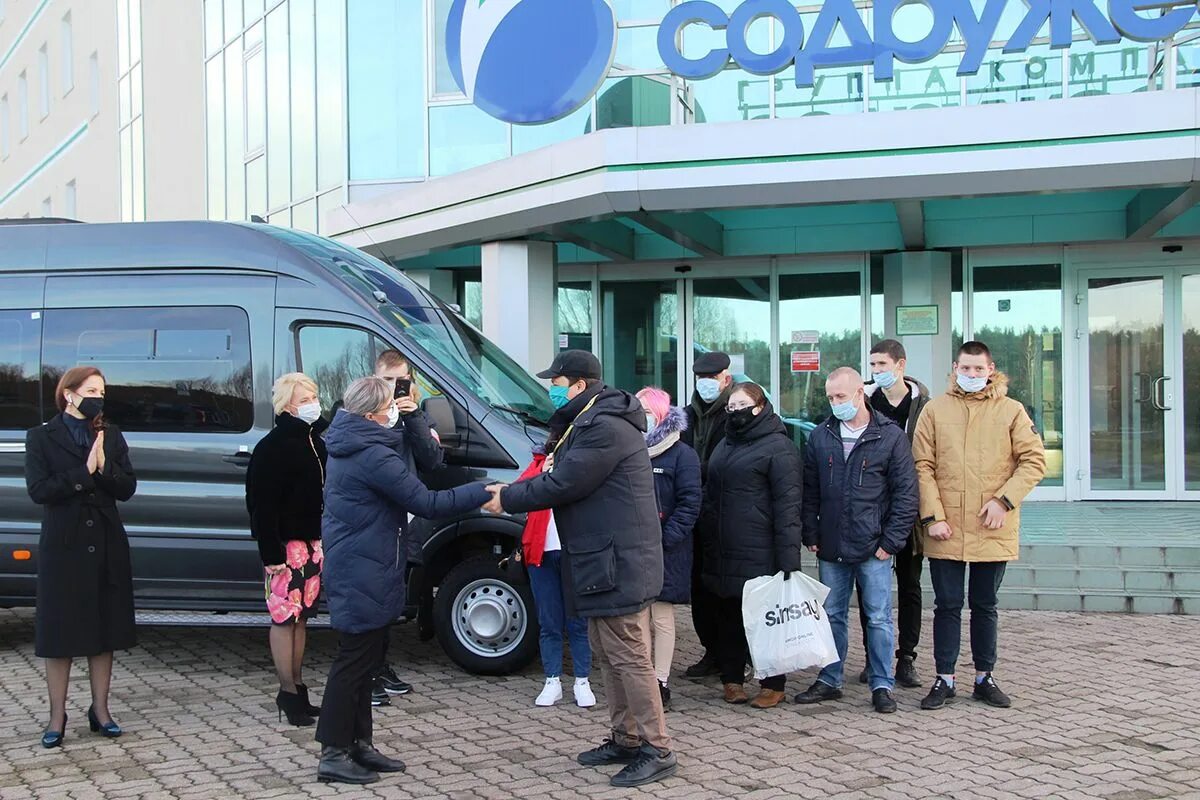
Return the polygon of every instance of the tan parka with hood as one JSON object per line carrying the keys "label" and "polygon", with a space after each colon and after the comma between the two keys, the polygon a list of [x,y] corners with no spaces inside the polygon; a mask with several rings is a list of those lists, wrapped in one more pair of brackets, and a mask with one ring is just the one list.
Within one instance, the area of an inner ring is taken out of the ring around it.
{"label": "tan parka with hood", "polygon": [[[919,419],[913,442],[913,453],[920,485],[920,519],[924,526],[923,544],[925,557],[970,562],[1015,561],[1019,555],[1020,504],[1045,475],[1045,452],[1039,434],[1022,404],[1008,397],[1008,377],[996,371],[983,391],[966,394],[952,377],[947,393],[930,401]],[[994,497],[1010,508],[1002,529],[988,530],[979,516],[981,508]],[[947,540],[935,540],[928,536],[927,527],[935,521],[948,521],[954,534]]]}

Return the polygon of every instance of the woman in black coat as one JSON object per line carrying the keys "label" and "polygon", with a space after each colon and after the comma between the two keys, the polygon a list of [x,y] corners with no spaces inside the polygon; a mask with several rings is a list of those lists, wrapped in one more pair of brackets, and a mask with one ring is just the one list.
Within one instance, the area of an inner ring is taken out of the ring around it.
{"label": "woman in black coat", "polygon": [[109,713],[108,698],[115,650],[130,649],[135,643],[132,574],[128,541],[115,503],[131,499],[137,487],[125,440],[118,429],[103,422],[104,377],[95,367],[71,367],[58,382],[55,400],[61,414],[27,434],[25,471],[28,491],[33,501],[45,508],[38,548],[35,653],[46,660],[50,721],[41,741],[46,748],[61,746],[67,720],[66,699],[73,657],[88,657],[92,702],[87,714],[91,730],[111,738],[123,733]]}
{"label": "woman in black coat", "polygon": [[[751,383],[736,384],[727,404],[726,437],[715,449],[708,467],[704,501],[698,529],[703,537],[702,578],[706,587],[718,596],[717,629],[725,702],[746,703],[748,699],[743,688],[744,669],[749,657],[742,615],[742,591],[747,579],[799,570],[801,549],[802,465],[800,455],[760,387]],[[786,675],[768,677],[760,682],[760,693],[750,704],[756,708],[771,708],[783,701]]]}
{"label": "woman in black coat", "polygon": [[256,539],[264,569],[266,605],[272,621],[269,637],[270,648],[280,687],[275,704],[292,725],[310,726],[321,709],[311,704],[301,675],[306,643],[306,622],[316,614],[321,584],[321,571],[324,558],[321,540],[321,523],[327,452],[321,434],[329,425],[321,416],[317,384],[303,373],[288,373],[278,378],[273,387],[275,426],[256,446],[247,471],[246,498],[252,536]]}

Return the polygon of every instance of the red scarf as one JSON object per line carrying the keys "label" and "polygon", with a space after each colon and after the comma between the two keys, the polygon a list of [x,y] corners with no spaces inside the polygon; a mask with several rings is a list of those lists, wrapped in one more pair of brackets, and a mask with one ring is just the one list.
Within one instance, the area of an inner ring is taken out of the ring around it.
{"label": "red scarf", "polygon": [[[527,566],[541,566],[551,515],[551,509],[528,511],[522,539],[524,557]],[[542,466],[546,459],[546,454],[535,454],[531,463],[518,479],[518,482],[537,476],[542,473]]]}

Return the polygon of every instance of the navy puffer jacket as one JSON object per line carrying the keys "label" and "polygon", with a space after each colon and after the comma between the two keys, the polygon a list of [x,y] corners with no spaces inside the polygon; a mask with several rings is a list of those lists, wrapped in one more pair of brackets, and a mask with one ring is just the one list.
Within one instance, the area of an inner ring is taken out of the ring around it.
{"label": "navy puffer jacket", "polygon": [[366,418],[339,410],[325,437],[328,455],[324,513],[322,520],[324,548],[323,584],[334,630],[347,633],[361,633],[381,628],[395,620],[404,610],[406,557],[401,535],[409,514],[430,519],[454,516],[480,507],[491,498],[482,484],[470,484],[443,491],[429,491],[408,467],[402,440],[395,433]]}
{"label": "navy puffer jacket", "polygon": [[[702,497],[700,460],[695,450],[681,441],[677,442],[651,459],[654,475],[662,532],[664,568],[664,584],[659,600],[671,603],[689,603],[691,599],[691,574],[693,559],[693,530],[700,511]],[[687,416],[682,409],[673,407],[661,423],[646,435],[647,446],[652,448],[661,443],[674,433],[681,433],[687,428]]]}

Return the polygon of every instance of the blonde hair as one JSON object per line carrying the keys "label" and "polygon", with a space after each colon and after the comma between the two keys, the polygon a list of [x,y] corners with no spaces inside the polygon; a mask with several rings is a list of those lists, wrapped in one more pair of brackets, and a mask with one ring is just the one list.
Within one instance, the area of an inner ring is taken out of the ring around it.
{"label": "blonde hair", "polygon": [[294,372],[282,375],[275,381],[272,391],[273,408],[276,415],[282,414],[286,406],[290,404],[293,395],[296,388],[308,389],[314,393],[318,393],[318,388],[315,382],[302,372]]}

